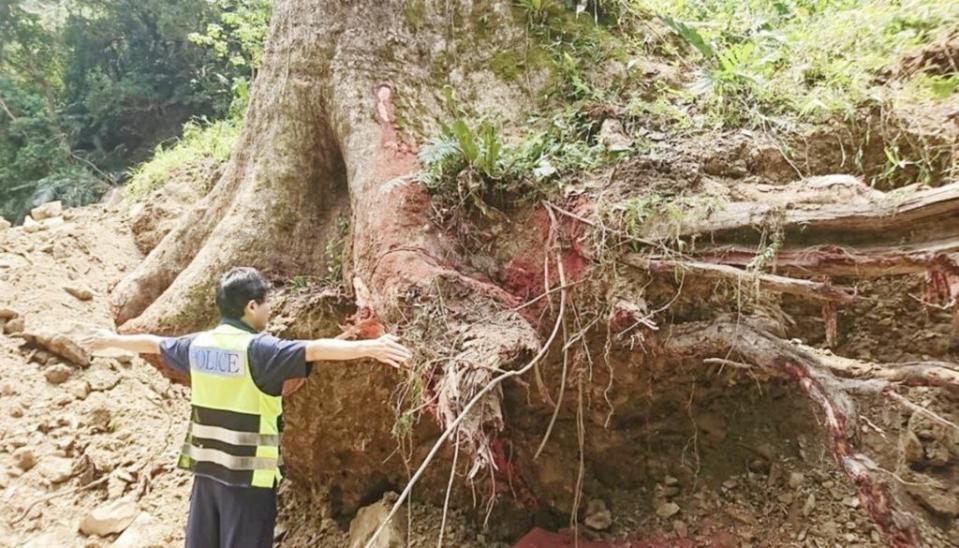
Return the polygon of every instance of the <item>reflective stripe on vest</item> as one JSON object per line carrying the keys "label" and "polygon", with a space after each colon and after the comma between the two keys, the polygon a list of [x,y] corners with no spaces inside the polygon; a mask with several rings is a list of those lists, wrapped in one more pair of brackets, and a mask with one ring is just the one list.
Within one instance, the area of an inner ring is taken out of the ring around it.
{"label": "reflective stripe on vest", "polygon": [[221,324],[213,330],[199,334],[190,344],[191,401],[193,408],[189,429],[178,463],[179,467],[234,485],[272,488],[282,477],[282,460],[279,451],[282,398],[263,393],[254,383],[248,362],[248,347],[255,334],[227,324]]}

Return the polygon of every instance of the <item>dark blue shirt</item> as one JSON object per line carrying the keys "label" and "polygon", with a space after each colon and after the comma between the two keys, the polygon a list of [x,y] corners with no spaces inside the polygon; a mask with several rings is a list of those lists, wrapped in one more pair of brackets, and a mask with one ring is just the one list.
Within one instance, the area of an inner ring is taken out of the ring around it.
{"label": "dark blue shirt", "polygon": [[[305,359],[306,341],[288,340],[278,338],[266,333],[260,333],[239,320],[223,319],[220,324],[227,324],[257,335],[251,341],[248,348],[248,359],[253,381],[262,392],[274,396],[281,396],[283,383],[287,380],[307,377],[313,367]],[[160,353],[165,362],[171,367],[189,377],[190,373],[189,351],[193,340],[198,333],[174,338],[166,338],[160,342]]]}

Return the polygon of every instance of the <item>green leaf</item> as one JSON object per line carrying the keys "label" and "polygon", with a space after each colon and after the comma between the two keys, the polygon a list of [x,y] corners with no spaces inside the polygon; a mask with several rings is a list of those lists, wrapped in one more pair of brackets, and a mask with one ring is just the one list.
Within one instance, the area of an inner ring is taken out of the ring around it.
{"label": "green leaf", "polygon": [[714,59],[716,56],[714,49],[708,44],[699,32],[684,23],[666,15],[657,15],[664,23],[685,40],[697,49],[702,55],[708,59]]}
{"label": "green leaf", "polygon": [[452,132],[457,141],[458,146],[463,153],[468,163],[475,164],[479,155],[479,151],[473,135],[467,124],[462,118],[458,118],[453,123],[451,127]]}

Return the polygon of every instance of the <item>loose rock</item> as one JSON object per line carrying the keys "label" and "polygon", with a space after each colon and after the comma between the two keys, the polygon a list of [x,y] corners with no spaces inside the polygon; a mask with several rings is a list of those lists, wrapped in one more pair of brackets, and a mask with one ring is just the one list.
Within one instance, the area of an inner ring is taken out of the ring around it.
{"label": "loose rock", "polygon": [[52,483],[61,483],[69,479],[74,475],[73,472],[74,468],[72,460],[64,457],[44,457],[38,467],[40,474]]}
{"label": "loose rock", "polygon": [[35,466],[37,461],[36,456],[32,449],[25,447],[21,447],[14,452],[13,455],[14,461],[18,468],[24,471],[27,471],[31,469]]}
{"label": "loose rock", "polygon": [[585,525],[590,528],[595,530],[602,531],[609,529],[612,524],[612,518],[611,513],[607,508],[603,500],[595,499],[588,503],[586,511]]}
{"label": "loose rock", "polygon": [[76,284],[77,285],[67,285],[63,288],[65,291],[81,301],[87,301],[93,298],[93,292],[88,288],[84,286]]}
{"label": "loose rock", "polygon": [[[388,514],[394,502],[399,497],[394,493],[386,493],[381,501],[360,509],[350,525],[350,548],[363,548]],[[373,548],[400,548],[406,546],[406,530],[407,522],[406,515],[407,509],[404,507],[392,518],[373,544]]]}
{"label": "loose rock", "polygon": [[13,319],[9,320],[4,324],[3,329],[4,333],[8,334],[12,334],[21,333],[25,328],[25,322],[22,317],[18,317]]}
{"label": "loose rock", "polygon": [[790,488],[795,489],[799,488],[803,483],[804,477],[802,473],[798,472],[790,472],[787,482]]}
{"label": "loose rock", "polygon": [[24,219],[22,226],[22,230],[27,233],[34,233],[46,229],[47,227],[33,219],[29,214]]}
{"label": "loose rock", "polygon": [[57,364],[44,370],[44,375],[47,381],[52,384],[57,385],[61,384],[69,379],[72,373],[72,369],[64,364]]}
{"label": "loose rock", "polygon": [[51,201],[34,208],[31,211],[31,216],[33,220],[40,221],[53,218],[62,215],[63,210],[61,201]]}
{"label": "loose rock", "polygon": [[73,363],[80,366],[85,367],[90,364],[90,357],[88,353],[68,336],[59,333],[53,334],[42,332],[25,332],[20,335],[29,343],[44,348],[52,353]]}
{"label": "loose rock", "polygon": [[135,503],[129,500],[117,500],[100,505],[84,517],[79,525],[79,529],[83,534],[103,536],[122,532],[134,522],[139,512]]}
{"label": "loose rock", "polygon": [[680,507],[676,503],[672,502],[665,502],[660,504],[656,508],[656,513],[659,517],[666,518],[671,517],[676,514],[680,511]]}

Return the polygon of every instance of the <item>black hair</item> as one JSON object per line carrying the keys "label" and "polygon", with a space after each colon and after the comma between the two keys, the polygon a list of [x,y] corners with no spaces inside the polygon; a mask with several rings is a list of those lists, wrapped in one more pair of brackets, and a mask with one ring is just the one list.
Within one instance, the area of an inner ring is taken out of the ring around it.
{"label": "black hair", "polygon": [[269,284],[256,269],[248,267],[235,267],[222,275],[218,282],[216,294],[216,303],[222,317],[232,319],[241,319],[247,304],[252,300],[262,305],[270,288]]}

